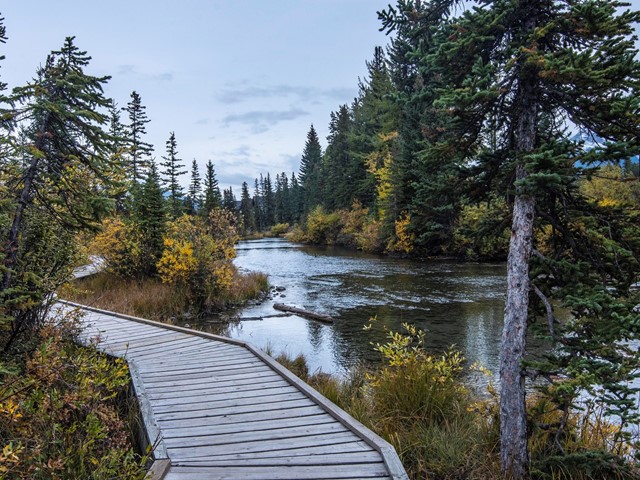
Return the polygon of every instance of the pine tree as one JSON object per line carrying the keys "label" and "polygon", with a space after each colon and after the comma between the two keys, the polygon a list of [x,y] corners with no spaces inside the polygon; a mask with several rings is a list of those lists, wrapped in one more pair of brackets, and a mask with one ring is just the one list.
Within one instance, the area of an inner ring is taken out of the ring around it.
{"label": "pine tree", "polygon": [[152,145],[143,141],[143,137],[146,133],[146,124],[150,121],[147,117],[146,112],[146,107],[142,104],[140,95],[136,91],[132,91],[129,103],[122,110],[127,112],[130,123],[126,127],[126,138],[128,149],[128,156],[129,172],[133,181],[139,182],[144,180],[147,167],[153,151]]}
{"label": "pine tree", "polygon": [[201,211],[203,202],[202,193],[202,184],[198,165],[196,159],[193,159],[191,171],[191,177],[186,200],[186,212],[191,215],[194,215]]}
{"label": "pine tree", "polygon": [[[640,248],[632,238],[638,230],[630,218],[588,203],[576,191],[576,179],[589,170],[576,169],[577,160],[586,165],[633,155],[640,151],[640,65],[636,59],[632,24],[640,19],[640,13],[621,10],[625,3],[606,0],[553,0],[476,2],[476,6],[454,17],[454,8],[459,2],[451,0],[422,5],[418,2],[402,1],[381,15],[384,27],[405,29],[412,24],[419,46],[406,49],[412,63],[407,70],[417,78],[441,73],[438,95],[426,104],[439,113],[438,123],[447,133],[438,139],[447,158],[465,155],[470,179],[486,191],[499,186],[512,202],[512,231],[507,268],[507,294],[501,356],[500,428],[502,469],[506,478],[526,479],[528,466],[525,373],[523,369],[527,326],[541,312],[548,323],[549,339],[555,344],[546,361],[535,366],[552,384],[541,389],[565,416],[585,391],[611,404],[611,411],[626,423],[637,419],[630,406],[637,389],[627,386],[639,362],[638,353],[624,346],[633,338],[632,302],[621,299],[630,298],[631,272],[639,264]],[[567,122],[607,139],[605,147],[585,152],[567,139]],[[562,447],[565,424],[537,427],[551,429],[556,442],[552,454],[575,465],[583,462],[585,470],[606,467],[596,458],[590,465],[588,457],[572,458]],[[575,319],[559,326],[554,323],[553,299],[571,308]],[[537,248],[544,231],[552,234],[544,252]],[[624,264],[613,260],[617,255],[625,258]]]}
{"label": "pine tree", "polygon": [[206,169],[204,181],[204,195],[203,212],[207,215],[213,208],[222,208],[222,198],[215,172],[214,165],[210,159],[206,165]]}
{"label": "pine tree", "polygon": [[168,210],[173,218],[177,218],[182,214],[183,208],[183,189],[179,182],[179,177],[187,173],[186,169],[183,170],[184,166],[181,162],[181,159],[177,157],[177,143],[174,132],[171,132],[170,136],[166,143],[166,148],[167,156],[161,157],[164,161],[159,165],[165,168],[161,171],[162,179],[162,183],[165,189],[169,194],[167,199],[168,201]]}
{"label": "pine tree", "polygon": [[299,174],[299,182],[304,193],[304,208],[305,212],[309,212],[315,206],[321,203],[322,188],[321,177],[322,155],[322,151],[315,128],[311,125],[309,132],[308,132],[304,150],[301,158]]}

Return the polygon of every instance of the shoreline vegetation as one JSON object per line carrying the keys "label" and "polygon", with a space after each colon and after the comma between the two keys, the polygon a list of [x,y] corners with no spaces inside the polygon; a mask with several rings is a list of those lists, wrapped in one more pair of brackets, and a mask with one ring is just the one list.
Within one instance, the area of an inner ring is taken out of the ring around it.
{"label": "shoreline vegetation", "polygon": [[[450,350],[441,355],[431,355],[423,349],[424,333],[405,323],[403,332],[388,332],[388,342],[372,346],[384,358],[384,365],[376,369],[356,368],[343,378],[319,372],[310,373],[304,355],[293,357],[268,351],[276,360],[352,416],[392,444],[398,453],[411,479],[468,480],[500,480],[499,409],[496,389],[490,383],[485,396],[474,393],[464,382],[465,373],[472,369],[476,375],[491,375],[477,365],[467,366],[460,352]],[[550,455],[556,440],[546,428],[533,428],[528,441],[531,454],[531,473],[534,478],[556,480],[637,479],[640,471],[633,459],[638,452],[637,445],[620,437],[620,427],[604,417],[605,406],[586,401],[583,410],[573,408],[565,420],[544,396],[538,395],[528,399],[527,410],[532,426],[566,421],[568,437],[564,446],[566,455],[575,461],[567,463],[562,457]],[[596,465],[592,460],[596,457],[601,459]]]}

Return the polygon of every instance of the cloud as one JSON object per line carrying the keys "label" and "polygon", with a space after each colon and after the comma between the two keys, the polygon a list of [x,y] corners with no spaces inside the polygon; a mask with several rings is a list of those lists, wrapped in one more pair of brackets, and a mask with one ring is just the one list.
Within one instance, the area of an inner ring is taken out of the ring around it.
{"label": "cloud", "polygon": [[345,101],[345,98],[349,98],[355,96],[355,92],[353,88],[320,88],[308,86],[281,85],[268,86],[266,87],[248,86],[241,88],[228,89],[219,94],[217,98],[221,103],[230,104],[234,104],[255,99],[266,99],[270,98],[295,97],[309,101],[310,99],[325,98],[338,101]]}
{"label": "cloud", "polygon": [[117,70],[116,71],[118,75],[126,75],[135,74],[136,72],[136,68],[134,65],[126,64],[125,65],[121,65],[117,66]]}
{"label": "cloud", "polygon": [[129,75],[133,75],[154,81],[161,82],[167,82],[173,80],[174,74],[171,72],[149,73],[147,72],[141,73],[136,65],[128,64],[123,64],[116,67],[116,71],[117,75],[125,76]]}
{"label": "cloud", "polygon": [[245,125],[251,128],[251,131],[256,134],[267,132],[273,126],[281,122],[293,120],[305,116],[309,115],[309,112],[293,107],[288,110],[275,110],[253,111],[237,114],[229,114],[223,118],[223,123],[227,126],[234,123]]}
{"label": "cloud", "polygon": [[202,119],[198,119],[195,123],[198,125],[207,125],[210,121],[210,119],[208,118],[200,118]]}
{"label": "cloud", "polygon": [[150,75],[149,76],[152,80],[156,80],[162,82],[167,82],[172,80],[173,78],[173,73],[169,72],[164,72],[162,73]]}

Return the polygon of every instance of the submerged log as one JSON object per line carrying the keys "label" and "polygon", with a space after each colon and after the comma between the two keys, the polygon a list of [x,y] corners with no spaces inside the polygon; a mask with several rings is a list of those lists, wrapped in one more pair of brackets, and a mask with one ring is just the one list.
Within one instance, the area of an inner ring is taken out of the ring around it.
{"label": "submerged log", "polygon": [[279,303],[275,303],[273,306],[274,309],[287,312],[290,312],[306,318],[308,318],[330,324],[334,323],[334,319],[331,316],[314,312],[299,308]]}

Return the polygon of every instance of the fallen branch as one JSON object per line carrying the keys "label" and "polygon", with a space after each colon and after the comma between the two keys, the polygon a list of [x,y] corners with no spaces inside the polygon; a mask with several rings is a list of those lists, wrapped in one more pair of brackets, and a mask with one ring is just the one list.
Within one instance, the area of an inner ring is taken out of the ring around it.
{"label": "fallen branch", "polygon": [[287,312],[290,312],[306,318],[308,318],[330,324],[334,323],[334,319],[331,316],[310,311],[295,307],[294,307],[279,303],[275,303],[273,306],[274,309]]}

